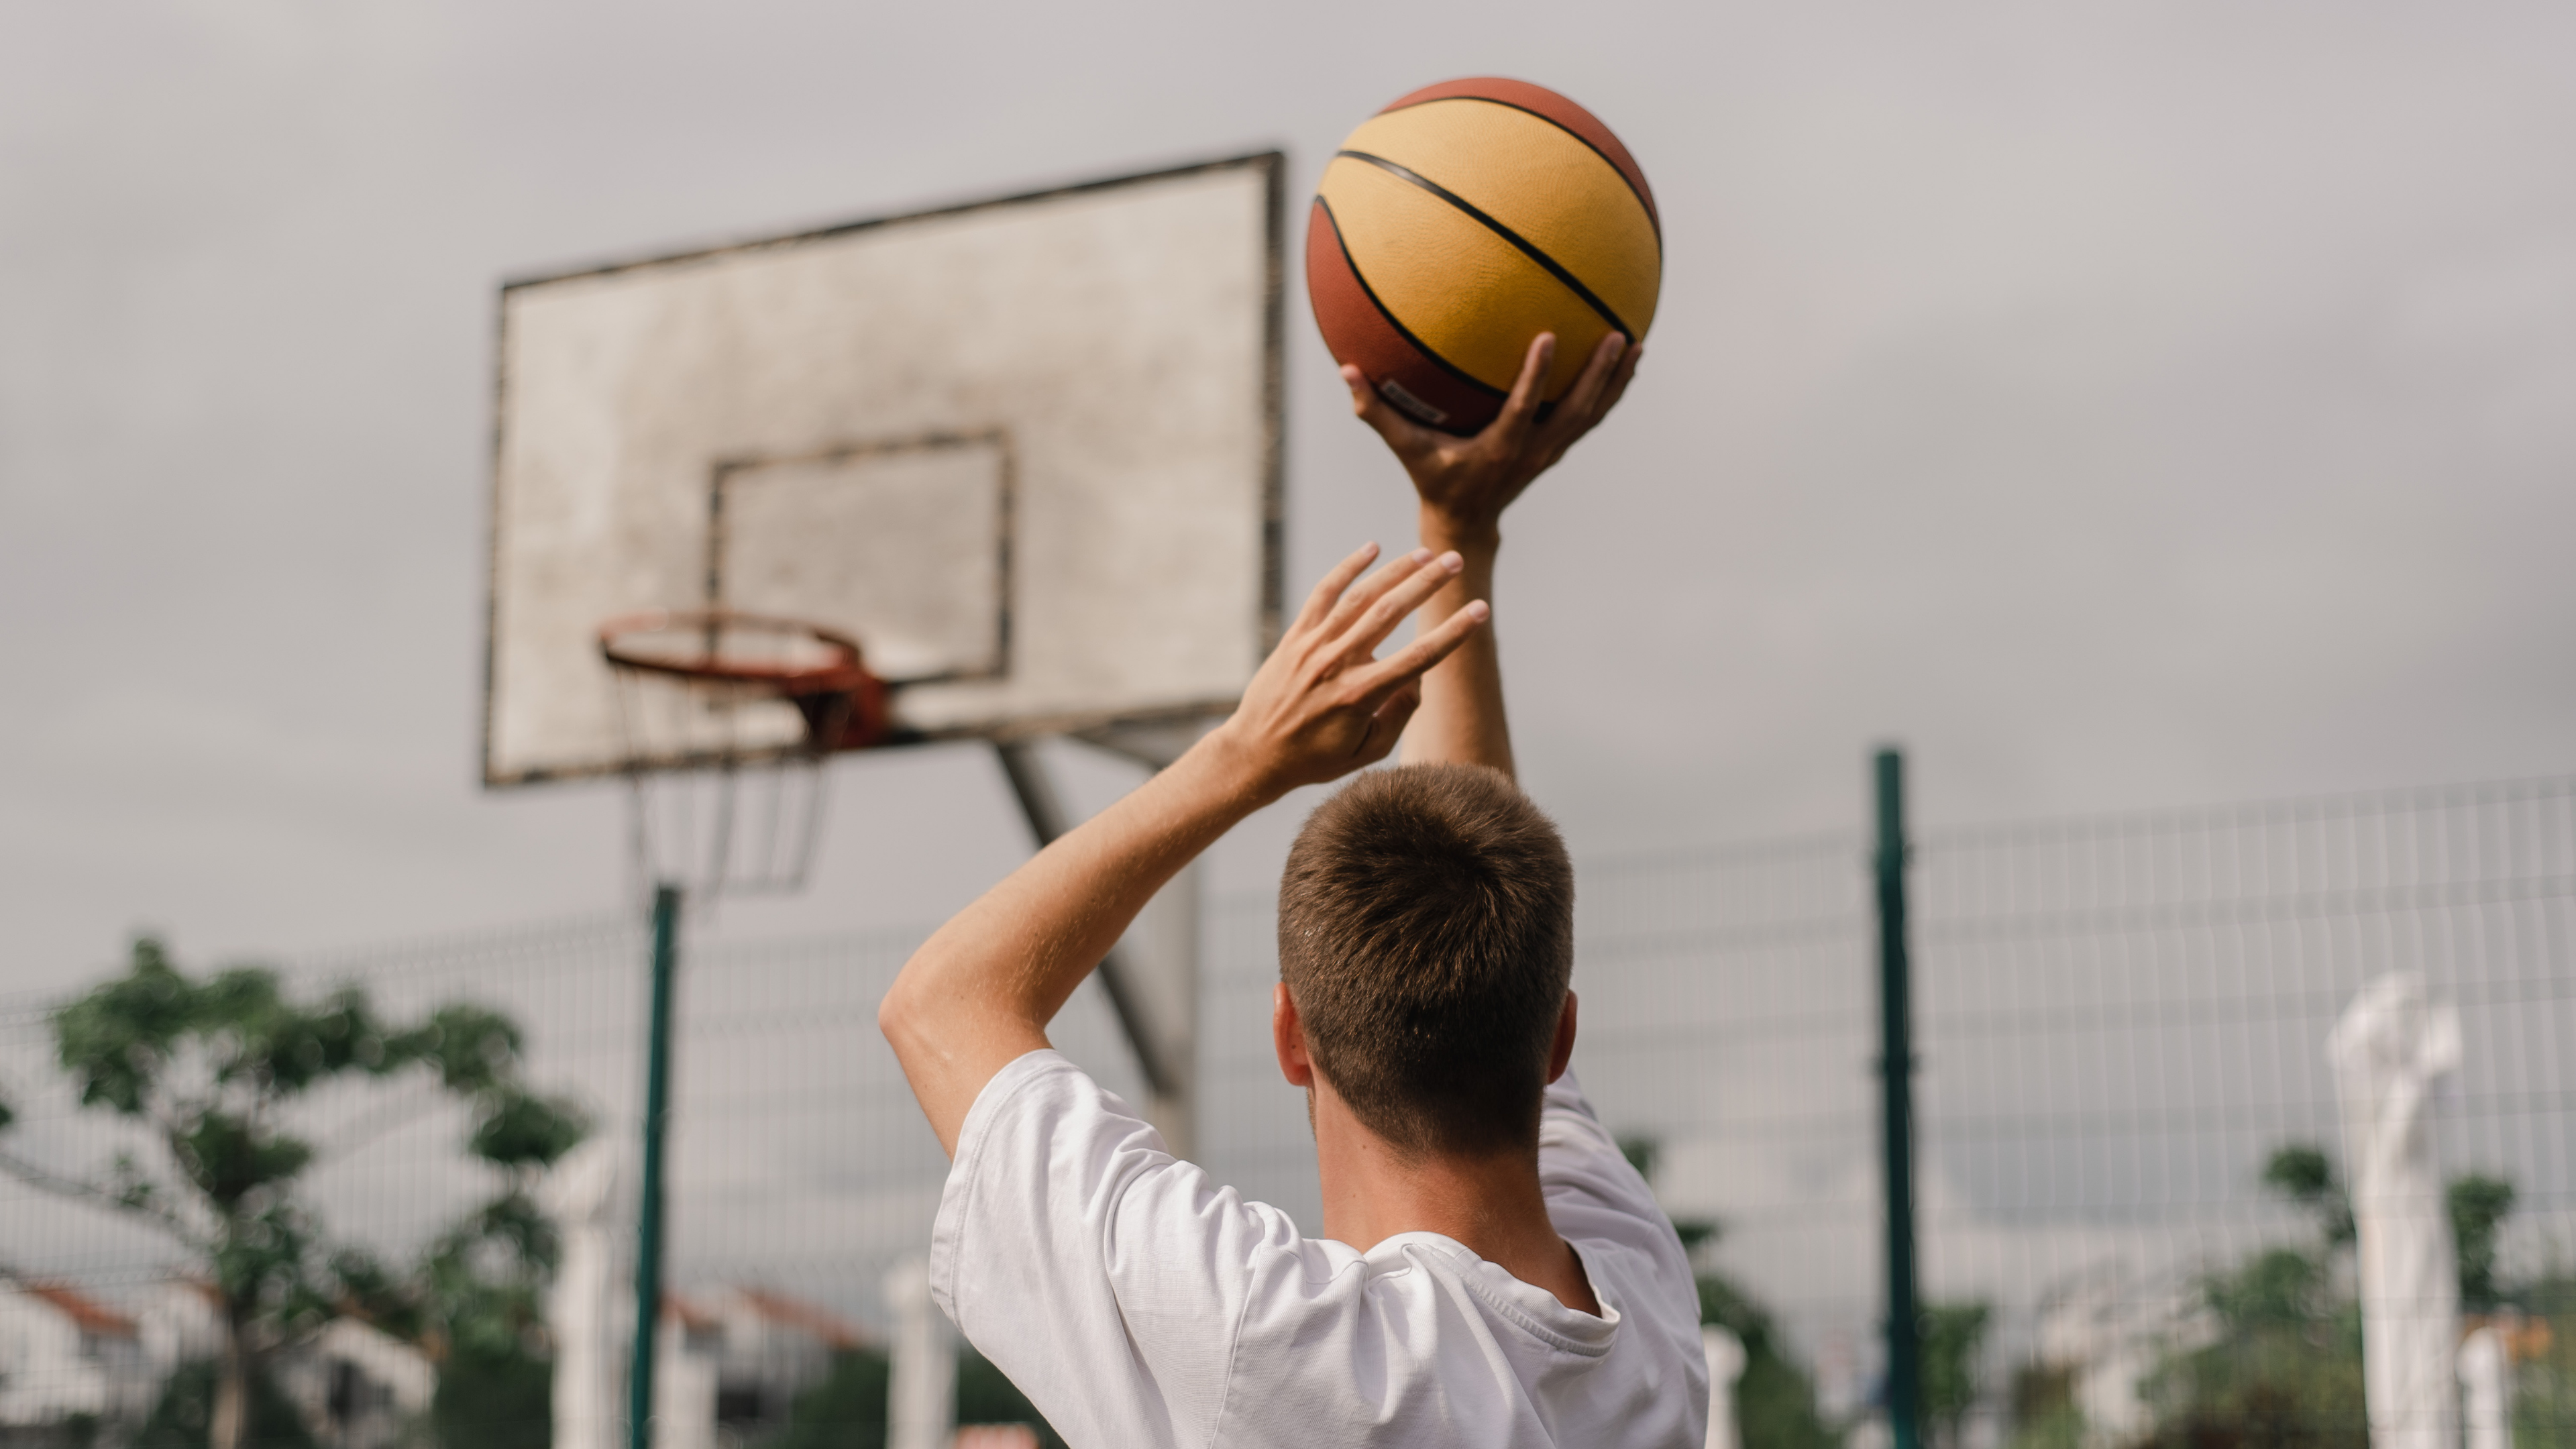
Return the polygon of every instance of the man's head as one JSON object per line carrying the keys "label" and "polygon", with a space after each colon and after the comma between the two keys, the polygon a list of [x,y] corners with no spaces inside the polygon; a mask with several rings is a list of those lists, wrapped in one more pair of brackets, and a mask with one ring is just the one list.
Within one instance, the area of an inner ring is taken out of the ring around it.
{"label": "man's head", "polygon": [[1364,773],[1313,813],[1291,851],[1280,892],[1280,965],[1315,1065],[1364,1126],[1403,1152],[1478,1156],[1531,1148],[1571,971],[1573,885],[1570,861],[1554,825],[1501,772],[1468,765],[1431,765]]}

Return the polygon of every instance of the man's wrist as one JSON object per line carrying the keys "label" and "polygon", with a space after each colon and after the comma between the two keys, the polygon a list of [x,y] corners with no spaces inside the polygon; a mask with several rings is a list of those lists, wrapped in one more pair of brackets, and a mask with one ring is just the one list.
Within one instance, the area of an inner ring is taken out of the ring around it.
{"label": "man's wrist", "polygon": [[1499,517],[1470,517],[1427,503],[1419,509],[1417,529],[1421,546],[1438,551],[1456,551],[1467,557],[1497,552],[1501,541]]}
{"label": "man's wrist", "polygon": [[1273,778],[1275,772],[1266,769],[1258,751],[1236,733],[1231,718],[1202,736],[1175,764],[1176,769],[1184,768],[1202,805],[1226,817],[1228,826],[1285,796],[1286,787]]}

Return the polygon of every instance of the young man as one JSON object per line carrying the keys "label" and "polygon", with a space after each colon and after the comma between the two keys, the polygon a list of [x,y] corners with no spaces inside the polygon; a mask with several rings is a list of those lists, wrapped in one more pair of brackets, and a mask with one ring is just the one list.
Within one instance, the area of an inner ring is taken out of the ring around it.
{"label": "young man", "polygon": [[[1500,419],[1473,440],[1414,427],[1346,370],[1358,413],[1386,438],[1418,486],[1424,546],[1364,577],[1374,546],[1350,556],[1319,584],[1230,719],[1145,785],[1039,854],[929,939],[889,991],[879,1019],[953,1165],[933,1231],[932,1290],[955,1322],[1075,1446],[1700,1446],[1708,1394],[1692,1273],[1674,1231],[1564,1072],[1574,1043],[1570,865],[1553,827],[1516,789],[1488,603],[1502,510],[1616,402],[1637,361],[1610,338],[1547,421],[1535,401],[1555,344],[1539,337]],[[1325,1208],[1322,1240],[1169,1155],[1151,1126],[1048,1048],[1044,1027],[1158,888],[1241,818],[1298,786],[1332,780],[1384,758],[1402,735],[1405,768],[1366,774],[1314,812],[1292,852],[1282,891],[1273,1038],[1283,1075],[1307,1092]],[[1415,640],[1379,661],[1375,650],[1416,610]]]}

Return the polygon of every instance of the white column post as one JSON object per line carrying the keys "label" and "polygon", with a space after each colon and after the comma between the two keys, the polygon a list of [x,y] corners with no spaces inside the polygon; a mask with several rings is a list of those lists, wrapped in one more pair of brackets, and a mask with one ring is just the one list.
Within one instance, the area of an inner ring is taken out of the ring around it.
{"label": "white column post", "polygon": [[1739,1449],[1740,1435],[1735,1409],[1735,1387],[1746,1365],[1746,1352],[1740,1340],[1730,1331],[1717,1325],[1703,1325],[1701,1335],[1709,1382],[1708,1416],[1703,1449]]}
{"label": "white column post", "polygon": [[2459,1439],[2455,1370],[2457,1279],[2447,1210],[2432,1143],[2431,1096],[2438,1083],[2458,1068],[2462,1047],[2457,1011],[2430,1001],[2426,981],[2415,973],[2392,973],[2367,984],[2341,1018],[2327,1041],[2344,1115],[2347,1168],[2356,1227],[2367,1411],[2372,1449],[2457,1449]]}
{"label": "white column post", "polygon": [[956,1359],[953,1332],[932,1298],[926,1260],[916,1256],[899,1260],[888,1272],[883,1288],[894,1326],[888,1413],[888,1449],[947,1449],[954,1429]]}
{"label": "white column post", "polygon": [[2511,1366],[2506,1333],[2492,1321],[2472,1331],[2461,1344],[2458,1355],[2458,1373],[2463,1392],[2467,1449],[2513,1449],[2510,1421],[2511,1389]]}
{"label": "white column post", "polygon": [[577,1147],[553,1168],[537,1191],[540,1209],[556,1224],[562,1243],[560,1264],[545,1301],[548,1328],[554,1349],[551,1397],[554,1449],[618,1449],[622,1442],[622,1339],[618,1331],[622,1297],[613,1209],[619,1168],[615,1142],[600,1136]]}

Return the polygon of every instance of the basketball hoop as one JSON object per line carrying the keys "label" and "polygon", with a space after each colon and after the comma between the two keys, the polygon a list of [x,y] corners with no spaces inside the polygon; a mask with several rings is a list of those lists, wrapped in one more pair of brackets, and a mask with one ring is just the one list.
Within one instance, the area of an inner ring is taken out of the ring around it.
{"label": "basketball hoop", "polygon": [[889,734],[886,684],[866,668],[859,643],[845,634],[799,620],[721,610],[658,610],[611,618],[597,628],[600,653],[616,675],[632,803],[634,857],[643,885],[680,880],[702,895],[788,891],[801,887],[819,837],[827,786],[823,765],[831,753],[882,744]]}

